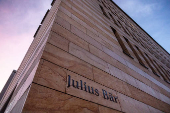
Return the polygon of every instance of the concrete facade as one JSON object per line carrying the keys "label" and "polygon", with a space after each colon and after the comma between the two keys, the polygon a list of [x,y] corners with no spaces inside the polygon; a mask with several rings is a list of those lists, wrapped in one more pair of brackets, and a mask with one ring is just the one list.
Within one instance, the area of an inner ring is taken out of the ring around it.
{"label": "concrete facade", "polygon": [[[109,0],[53,0],[51,8],[43,19],[39,28],[34,36],[35,37],[21,64],[1,101],[0,106],[1,111],[6,104],[6,109],[1,112],[10,113],[37,113],[41,112],[54,113],[106,113],[118,113],[122,112],[129,113],[170,113],[170,55],[156,42],[136,23],[113,2]],[[10,96],[10,100],[7,104],[7,102]]]}

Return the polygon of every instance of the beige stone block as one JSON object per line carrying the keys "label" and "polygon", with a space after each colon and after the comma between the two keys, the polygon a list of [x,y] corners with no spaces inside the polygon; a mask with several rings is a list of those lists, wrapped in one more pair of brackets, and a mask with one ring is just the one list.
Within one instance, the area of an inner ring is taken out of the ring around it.
{"label": "beige stone block", "polygon": [[[140,74],[133,70],[127,67],[127,73],[138,80],[139,80],[144,83],[147,84],[147,85],[152,87],[151,83],[152,85],[152,82],[151,81],[140,75]],[[153,86],[153,88],[154,88],[154,87]]]}
{"label": "beige stone block", "polygon": [[61,3],[62,6],[65,5],[70,8],[73,6],[66,0],[63,0]]}
{"label": "beige stone block", "polygon": [[130,85],[128,85],[129,89],[130,90],[132,95],[130,96],[139,101],[141,101],[149,105],[151,105],[154,99],[149,95],[142,91]]}
{"label": "beige stone block", "polygon": [[89,48],[90,52],[96,56],[97,56],[103,60],[109,63],[111,62],[111,57],[102,51],[92,45],[89,45]]}
{"label": "beige stone block", "polygon": [[154,94],[157,99],[160,99],[160,92],[156,91],[157,90],[152,89],[152,93]]}
{"label": "beige stone block", "polygon": [[[135,74],[138,76],[141,76],[137,78],[139,79],[137,80],[140,80],[147,85],[151,87],[153,86],[151,84],[154,82],[152,82],[148,79],[144,77],[139,74]],[[135,75],[134,74],[134,76],[135,76]],[[154,88],[155,87],[153,87],[153,88]]]}
{"label": "beige stone block", "polygon": [[87,27],[87,24],[81,20],[73,14],[72,13],[71,18],[81,25],[85,27],[86,25]]}
{"label": "beige stone block", "polygon": [[110,72],[110,74],[114,76],[115,77],[119,78],[121,80],[126,81],[123,73],[121,70],[109,64],[108,64]]}
{"label": "beige stone block", "polygon": [[117,78],[102,71],[94,67],[93,66],[94,80],[94,81],[103,85],[119,92],[127,95],[131,96],[131,93],[128,87],[127,88],[127,83],[124,82]]}
{"label": "beige stone block", "polygon": [[70,53],[74,55],[87,62],[103,70],[104,71],[108,72],[109,74],[109,70],[106,62],[92,54],[76,45],[72,43],[70,43],[69,46],[69,53]]}
{"label": "beige stone block", "polygon": [[69,30],[71,29],[71,27],[70,23],[65,20],[62,18],[58,16],[57,16],[55,20],[56,24],[57,23],[66,29]]}
{"label": "beige stone block", "polygon": [[[74,96],[78,97],[82,99],[96,103],[104,106],[109,107],[113,109],[119,110],[120,111],[121,109],[119,104],[119,100],[118,99],[115,91],[105,87],[92,81],[81,76],[72,72],[68,71],[67,75],[67,82],[66,93],[67,93]],[[81,82],[82,80],[82,84],[81,86]],[[117,98],[116,100],[114,99]],[[69,77],[70,75],[70,79]],[[107,96],[106,94],[107,92]]]}
{"label": "beige stone block", "polygon": [[[72,3],[74,2],[68,1],[72,6],[73,7],[69,9],[66,5],[64,6],[63,4],[63,8],[64,7],[68,10],[78,18],[86,23],[85,20],[85,18],[81,15],[85,12],[79,8],[74,4]],[[75,10],[76,10],[76,11],[75,12]]]}
{"label": "beige stone block", "polygon": [[69,49],[68,45],[69,47],[69,41],[57,34],[53,32],[52,32],[50,37],[48,41],[50,43],[68,52],[68,47]]}
{"label": "beige stone block", "polygon": [[42,58],[54,63],[60,66],[68,69],[79,74],[81,74],[81,75],[86,77],[90,79],[93,79],[92,66],[76,57],[56,47],[52,45],[48,44],[47,44],[45,48],[45,50],[42,56]]}
{"label": "beige stone block", "polygon": [[159,92],[165,95],[170,98],[170,93],[168,92],[164,89],[160,87],[154,83],[153,84],[152,82],[151,87],[153,87]]}
{"label": "beige stone block", "polygon": [[29,93],[25,104],[22,112],[25,113],[99,113],[99,110],[98,105],[84,100],[71,96],[64,93],[59,92],[42,86],[34,84],[32,84],[31,88]]}
{"label": "beige stone block", "polygon": [[136,79],[129,75],[123,72],[122,72],[125,78],[125,81],[131,85],[137,88],[138,88],[136,81],[138,81]]}
{"label": "beige stone block", "polygon": [[36,78],[38,78],[32,81],[34,82],[50,88],[55,89],[60,91],[65,92],[66,80],[66,76],[67,70],[60,67],[47,61],[44,61],[42,65],[38,75],[36,75]]}
{"label": "beige stone block", "polygon": [[[114,47],[108,43],[104,40],[102,38],[98,37],[98,35],[95,34],[93,32],[87,29],[87,35],[88,35],[93,38],[95,40],[102,44],[100,44],[112,50],[114,50]],[[103,50],[102,48],[101,50]],[[103,47],[102,47],[103,48]]]}
{"label": "beige stone block", "polygon": [[[165,90],[164,89],[157,86],[157,88],[160,88],[156,91],[158,91],[166,96],[170,98],[170,93]],[[155,83],[154,85],[156,85]]]}
{"label": "beige stone block", "polygon": [[122,112],[112,109],[99,105],[99,113],[122,113]]}
{"label": "beige stone block", "polygon": [[150,87],[143,83],[137,80],[136,83],[137,81],[137,85],[139,89],[149,94],[158,99],[161,98],[158,96],[158,92],[157,95],[154,90]]}
{"label": "beige stone block", "polygon": [[[106,48],[116,53],[117,53],[116,50],[116,48],[112,46],[112,45],[108,43],[104,40],[103,41],[103,47],[102,45],[103,50]],[[120,51],[122,52],[122,48]]]}
{"label": "beige stone block", "polygon": [[163,89],[154,83],[152,81],[150,86],[159,92],[163,93],[165,90],[164,91],[160,89]]}
{"label": "beige stone block", "polygon": [[[35,81],[39,78],[37,78],[40,73],[42,65],[44,61],[43,59],[40,59],[40,61],[36,71],[35,75],[33,79],[33,81]],[[15,93],[14,92],[14,94],[15,94]]]}
{"label": "beige stone block", "polygon": [[148,92],[146,84],[142,83],[144,82],[136,81],[139,89],[143,91]]}
{"label": "beige stone block", "polygon": [[123,112],[130,113],[150,113],[148,106],[145,104],[136,100],[126,96],[122,94],[118,93],[119,96],[118,96],[120,99],[120,104]]}
{"label": "beige stone block", "polygon": [[71,32],[72,32],[84,40],[93,45],[101,50],[102,50],[102,48],[101,44],[89,36],[84,33],[80,30],[75,27],[76,26],[71,25]]}
{"label": "beige stone block", "polygon": [[[119,42],[118,44],[117,40],[114,39],[116,39],[115,36],[111,35],[111,37],[107,34],[105,33],[107,32],[100,31],[99,34],[100,32],[99,36],[105,40],[107,40],[105,41],[113,46],[117,45],[115,46],[119,46]],[[113,34],[113,33],[112,32],[112,34]],[[101,35],[100,36],[100,34],[101,34]],[[115,45],[114,45],[114,44],[115,44]]]}
{"label": "beige stone block", "polygon": [[[126,72],[126,66],[121,63],[115,59],[111,57],[111,61],[107,64],[110,65],[115,66],[113,67],[120,69],[118,70],[123,70],[121,71]],[[110,69],[109,68],[109,70],[110,70]]]}
{"label": "beige stone block", "polygon": [[151,113],[165,113],[153,107],[149,106],[148,107]]}
{"label": "beige stone block", "polygon": [[52,28],[52,32],[53,31],[63,37],[70,41],[83,48],[88,51],[89,50],[88,45],[88,43],[74,34],[69,31],[65,29],[61,26],[57,24],[54,24]]}
{"label": "beige stone block", "polygon": [[[87,32],[87,36],[88,35],[97,41],[99,40],[96,40],[99,38],[97,33],[92,32],[91,30],[87,29],[86,34]],[[97,32],[97,31],[96,30],[96,32]],[[100,39],[99,41],[100,42]]]}
{"label": "beige stone block", "polygon": [[120,46],[116,40],[115,36],[111,37],[113,38],[112,41],[107,38],[106,37],[99,33],[98,34],[101,39],[102,39],[115,48],[120,48]]}
{"label": "beige stone block", "polygon": [[166,96],[160,93],[159,96],[160,94],[160,99],[170,105],[170,99]]}
{"label": "beige stone block", "polygon": [[132,97],[137,100],[153,107],[160,110],[165,111],[163,112],[168,112],[170,109],[170,105],[167,104],[162,101],[161,101],[146,93],[130,85],[126,85],[128,86],[130,91],[131,91],[131,97]]}
{"label": "beige stone block", "polygon": [[117,60],[123,64],[126,65],[126,63],[124,59],[120,56],[118,55],[114,52],[107,48],[103,46],[103,51],[107,54],[111,56],[113,58]]}
{"label": "beige stone block", "polygon": [[89,25],[87,23],[85,27],[90,31],[96,35],[98,35],[98,31]]}
{"label": "beige stone block", "polygon": [[[72,20],[71,17],[71,13],[69,11],[70,15],[70,16],[62,10],[59,9],[57,13],[57,16],[61,17],[63,19],[71,24],[70,21]],[[66,10],[64,7],[60,6],[61,7]],[[67,11],[68,11],[68,10],[67,9]],[[55,21],[56,21],[56,20],[55,19]]]}
{"label": "beige stone block", "polygon": [[87,34],[85,37],[85,40],[91,44],[92,45],[96,47],[101,50],[102,50],[102,45],[98,42],[89,36]]}
{"label": "beige stone block", "polygon": [[71,25],[71,32],[78,36],[79,37],[83,39],[84,39],[86,34],[77,28],[73,25]]}
{"label": "beige stone block", "polygon": [[86,33],[86,28],[74,20],[63,12],[59,10],[57,14],[57,15],[65,20],[71,24],[75,26],[79,29],[85,33]]}
{"label": "beige stone block", "polygon": [[72,13],[71,15],[71,12],[70,12],[61,5],[63,4],[62,2],[59,8],[60,12],[61,11],[70,17],[71,17]]}
{"label": "beige stone block", "polygon": [[160,94],[152,88],[143,83],[139,81],[136,81],[137,83],[138,88],[143,91],[149,94],[158,99],[160,99]]}
{"label": "beige stone block", "polygon": [[129,68],[120,62],[118,61],[117,60],[116,65],[113,65],[116,67],[126,73],[128,73],[127,69]]}

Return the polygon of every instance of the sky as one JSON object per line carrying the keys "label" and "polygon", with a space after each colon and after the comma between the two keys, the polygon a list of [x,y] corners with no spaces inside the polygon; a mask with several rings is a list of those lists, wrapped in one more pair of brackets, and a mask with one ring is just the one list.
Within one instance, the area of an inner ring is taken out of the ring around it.
{"label": "sky", "polygon": [[[30,45],[33,40],[33,36],[42,20],[48,8],[49,9],[50,9],[52,0],[0,0],[0,56],[0,92],[8,79],[11,73],[14,69],[17,70],[23,59]],[[166,50],[170,53],[170,35],[169,37],[170,31],[170,1],[168,0],[112,0],[121,8],[133,19],[149,34]]]}

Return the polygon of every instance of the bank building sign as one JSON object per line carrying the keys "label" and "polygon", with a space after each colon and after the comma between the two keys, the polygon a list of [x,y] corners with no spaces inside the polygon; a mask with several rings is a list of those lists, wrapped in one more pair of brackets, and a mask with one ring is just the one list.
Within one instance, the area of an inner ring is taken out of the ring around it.
{"label": "bank building sign", "polygon": [[94,95],[98,97],[101,97],[109,101],[116,103],[118,103],[118,97],[113,95],[111,92],[109,92],[106,90],[102,88],[103,89],[97,89],[97,88],[92,86],[91,84],[87,84],[86,81],[80,80],[75,80],[75,79],[70,76],[72,75],[68,75],[67,86],[67,88],[71,88],[71,87],[76,89],[77,90],[81,90],[85,92],[86,93],[90,93],[88,94]]}

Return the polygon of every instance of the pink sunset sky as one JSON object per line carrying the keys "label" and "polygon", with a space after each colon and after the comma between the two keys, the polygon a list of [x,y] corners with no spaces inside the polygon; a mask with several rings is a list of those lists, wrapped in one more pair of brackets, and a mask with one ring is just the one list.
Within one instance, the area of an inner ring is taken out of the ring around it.
{"label": "pink sunset sky", "polygon": [[[52,0],[0,0],[0,92],[8,79],[11,73],[14,69],[17,70],[33,39],[33,36],[37,29],[47,10],[48,9],[50,9]],[[167,18],[168,13],[170,10],[166,3],[159,1],[160,3],[159,4],[157,0],[150,0],[150,2],[146,2],[146,0],[112,0],[114,1],[131,17],[143,28],[159,43],[169,52],[170,52],[170,42],[169,33],[170,29],[169,25],[170,21],[166,20],[170,18]],[[167,19],[165,19],[161,19],[166,17]]]}
{"label": "pink sunset sky", "polygon": [[13,70],[13,69],[17,70],[25,55],[33,39],[33,36],[37,29],[47,10],[48,9],[50,9],[52,0],[0,0],[0,51],[0,91],[1,91],[6,82],[10,75]]}

